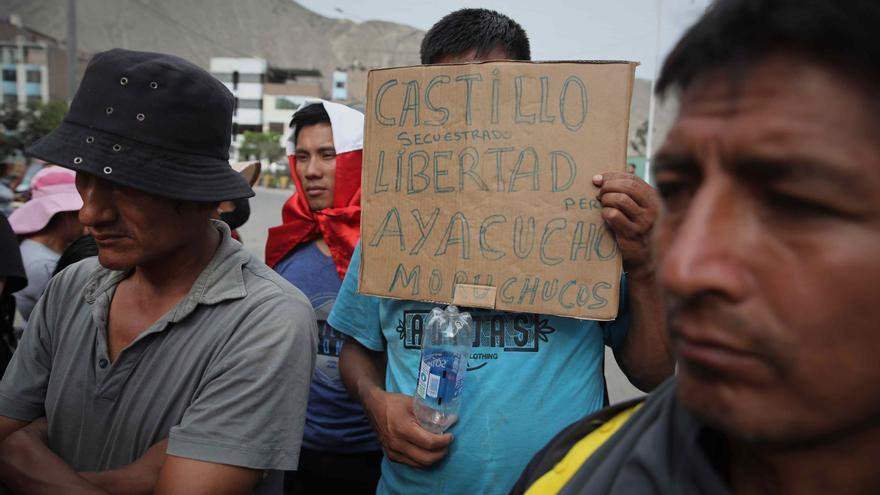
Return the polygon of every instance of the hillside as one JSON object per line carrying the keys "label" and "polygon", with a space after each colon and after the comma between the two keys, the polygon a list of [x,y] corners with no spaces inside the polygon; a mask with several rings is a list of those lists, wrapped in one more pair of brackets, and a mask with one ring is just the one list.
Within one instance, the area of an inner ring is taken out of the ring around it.
{"label": "hillside", "polygon": [[[277,67],[319,69],[324,75],[324,90],[330,92],[331,73],[335,68],[359,65],[368,68],[413,65],[419,62],[418,53],[423,31],[405,25],[380,21],[355,22],[324,17],[290,0],[262,0],[247,2],[239,0],[77,0],[78,46],[81,51],[94,52],[119,47],[176,54],[207,68],[211,57],[263,57]],[[60,40],[66,39],[66,0],[3,0],[0,4],[0,18],[15,13],[21,17],[24,25]],[[638,80],[635,85],[631,114],[630,143],[639,143],[636,131],[648,118],[649,81]],[[657,107],[655,144],[662,142],[674,113],[674,104]],[[638,154],[644,151],[643,147],[630,146],[628,154]]]}
{"label": "hillside", "polygon": [[[94,52],[116,47],[175,54],[207,68],[211,57],[262,57],[279,67],[318,69],[327,77],[335,67],[345,67],[358,63],[368,68],[418,63],[418,52],[423,32],[411,27],[388,22],[372,21],[360,23],[321,16],[289,0],[260,0],[256,3],[232,0],[77,0],[78,47],[81,51]],[[24,25],[60,40],[66,39],[66,0],[4,0],[0,5],[0,18],[13,13],[20,15]],[[325,78],[329,90],[330,77]]]}

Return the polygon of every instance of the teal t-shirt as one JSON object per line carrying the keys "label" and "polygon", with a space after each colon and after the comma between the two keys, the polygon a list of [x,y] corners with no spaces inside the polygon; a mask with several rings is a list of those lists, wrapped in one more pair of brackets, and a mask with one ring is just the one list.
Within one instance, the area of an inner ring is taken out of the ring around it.
{"label": "teal t-shirt", "polygon": [[[618,346],[625,337],[628,325],[625,297],[622,293],[620,315],[614,322],[598,322],[551,316],[465,308],[473,315],[475,339],[464,384],[459,421],[449,429],[455,436],[447,457],[430,468],[421,470],[383,459],[382,474],[377,493],[436,494],[506,494],[533,455],[564,427],[603,406],[604,390],[604,345]],[[334,328],[353,337],[373,351],[387,350],[386,391],[412,395],[415,390],[419,365],[421,329],[430,310],[436,304],[388,299],[362,295],[357,292],[360,252],[358,244],[328,321]]]}

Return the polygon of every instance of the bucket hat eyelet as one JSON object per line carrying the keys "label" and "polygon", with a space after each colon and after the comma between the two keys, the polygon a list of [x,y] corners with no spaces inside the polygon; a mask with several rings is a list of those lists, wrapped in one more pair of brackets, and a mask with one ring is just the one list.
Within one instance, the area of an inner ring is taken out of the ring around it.
{"label": "bucket hat eyelet", "polygon": [[112,168],[108,166],[105,166],[103,169],[104,174],[106,174],[108,175],[112,173]]}
{"label": "bucket hat eyelet", "polygon": [[[206,70],[177,56],[159,53],[114,49],[91,58],[63,123],[44,137],[27,147],[28,154],[71,169],[89,171],[112,182],[126,185],[142,192],[160,197],[196,201],[218,201],[251,197],[254,192],[228,164],[232,127],[226,123],[232,119],[234,95]],[[118,171],[114,159],[123,158],[134,168]],[[201,103],[200,112],[190,111],[193,100]]]}
{"label": "bucket hat eyelet", "polygon": [[81,157],[74,157],[73,162],[75,164],[81,164],[83,160]]}

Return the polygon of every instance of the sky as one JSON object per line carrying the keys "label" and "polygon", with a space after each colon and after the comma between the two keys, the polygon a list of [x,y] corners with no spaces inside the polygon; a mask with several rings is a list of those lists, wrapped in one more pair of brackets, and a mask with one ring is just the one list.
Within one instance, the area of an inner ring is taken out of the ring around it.
{"label": "sky", "polygon": [[343,18],[358,22],[370,20],[385,20],[409,25],[425,30],[447,13],[465,7],[482,7],[496,10],[514,19],[524,27],[530,39],[533,60],[627,60],[640,62],[636,75],[641,78],[651,79],[655,76],[659,26],[659,64],[684,32],[708,6],[710,0],[494,0],[470,1],[448,0],[296,0],[299,4],[328,17]]}

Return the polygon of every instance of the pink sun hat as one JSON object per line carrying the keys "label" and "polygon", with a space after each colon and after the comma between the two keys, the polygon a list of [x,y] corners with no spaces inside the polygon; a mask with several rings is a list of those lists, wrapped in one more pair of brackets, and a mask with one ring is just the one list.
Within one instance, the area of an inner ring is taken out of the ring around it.
{"label": "pink sun hat", "polygon": [[15,210],[8,218],[10,224],[14,232],[19,235],[34,233],[42,230],[56,213],[81,210],[83,204],[82,199],[76,189],[75,182],[75,172],[58,166],[50,166],[41,170],[34,175],[31,184],[31,199]]}

